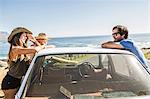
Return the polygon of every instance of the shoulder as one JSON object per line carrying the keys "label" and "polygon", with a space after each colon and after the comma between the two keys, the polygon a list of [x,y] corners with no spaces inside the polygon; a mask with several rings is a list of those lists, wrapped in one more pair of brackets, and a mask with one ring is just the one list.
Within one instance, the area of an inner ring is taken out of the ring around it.
{"label": "shoulder", "polygon": [[119,42],[133,42],[133,40],[131,39],[124,39]]}
{"label": "shoulder", "polygon": [[121,41],[120,40],[120,44],[125,44],[123,43],[128,44],[133,44],[135,42],[131,39],[125,39]]}
{"label": "shoulder", "polygon": [[120,44],[125,48],[129,48],[128,49],[133,47],[134,45],[134,41],[131,39],[125,39],[121,41],[120,40]]}

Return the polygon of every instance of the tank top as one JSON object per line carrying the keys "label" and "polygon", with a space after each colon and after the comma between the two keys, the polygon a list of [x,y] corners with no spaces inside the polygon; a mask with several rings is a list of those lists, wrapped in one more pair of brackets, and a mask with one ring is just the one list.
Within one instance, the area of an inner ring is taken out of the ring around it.
{"label": "tank top", "polygon": [[19,58],[18,57],[17,61],[11,61],[9,65],[10,65],[9,68],[8,74],[16,78],[17,78],[21,79],[22,77],[23,76],[24,76],[29,66],[29,59],[27,62],[25,58],[22,60]]}
{"label": "tank top", "polygon": [[[9,63],[9,69],[8,74],[16,78],[17,78],[21,79],[22,77],[23,76],[24,76],[29,66],[30,61],[28,57],[26,56],[28,55],[19,55],[21,56],[17,56],[14,60]],[[15,48],[14,45],[13,48]]]}

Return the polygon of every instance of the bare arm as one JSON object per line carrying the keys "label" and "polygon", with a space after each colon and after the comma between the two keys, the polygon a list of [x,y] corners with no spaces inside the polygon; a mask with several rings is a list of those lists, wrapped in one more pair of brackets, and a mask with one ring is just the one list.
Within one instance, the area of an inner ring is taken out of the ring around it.
{"label": "bare arm", "polygon": [[35,39],[36,38],[31,35],[28,35],[28,39],[32,42],[36,44],[38,46],[42,45]]}
{"label": "bare arm", "polygon": [[27,48],[17,47],[19,48],[14,48],[13,47],[12,52],[17,55],[24,54],[35,54],[37,52],[35,48]]}
{"label": "bare arm", "polygon": [[102,44],[101,45],[102,48],[109,48],[120,49],[124,49],[124,47],[122,45],[118,44],[114,43],[116,42],[110,41],[108,42],[106,42]]}
{"label": "bare arm", "polygon": [[26,48],[20,47],[14,47],[12,50],[12,51],[15,55],[26,54],[34,54],[40,50],[44,48],[44,46],[39,46],[35,47]]}

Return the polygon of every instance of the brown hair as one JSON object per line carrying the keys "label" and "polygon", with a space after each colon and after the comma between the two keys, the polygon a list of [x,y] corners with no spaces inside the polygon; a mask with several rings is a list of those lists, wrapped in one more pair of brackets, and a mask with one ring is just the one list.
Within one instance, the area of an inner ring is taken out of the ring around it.
{"label": "brown hair", "polygon": [[114,26],[112,30],[117,29],[118,29],[118,32],[121,36],[124,35],[126,36],[123,38],[127,39],[128,37],[128,31],[127,27],[121,25],[118,25]]}
{"label": "brown hair", "polygon": [[12,51],[12,46],[22,46],[19,40],[21,35],[24,33],[22,32],[23,33],[18,33],[15,35],[14,36],[11,41],[10,43],[10,47],[8,55],[8,64],[11,60],[12,62],[12,58],[14,54],[15,53],[10,52]]}

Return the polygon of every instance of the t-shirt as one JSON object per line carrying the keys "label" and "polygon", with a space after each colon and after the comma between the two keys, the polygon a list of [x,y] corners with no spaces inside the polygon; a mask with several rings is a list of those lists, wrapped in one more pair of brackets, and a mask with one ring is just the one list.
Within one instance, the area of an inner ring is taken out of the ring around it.
{"label": "t-shirt", "polygon": [[148,67],[148,66],[145,58],[143,53],[142,52],[137,46],[136,44],[135,46],[135,42],[131,39],[124,39],[120,41],[120,44],[126,49],[127,49],[136,55],[139,59],[145,66],[147,69]]}

